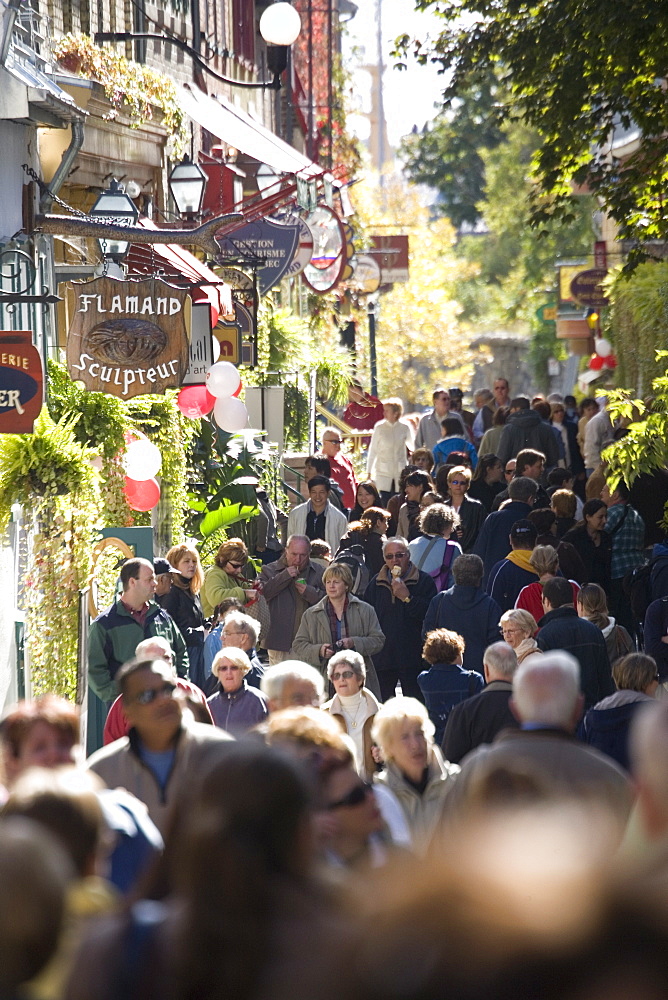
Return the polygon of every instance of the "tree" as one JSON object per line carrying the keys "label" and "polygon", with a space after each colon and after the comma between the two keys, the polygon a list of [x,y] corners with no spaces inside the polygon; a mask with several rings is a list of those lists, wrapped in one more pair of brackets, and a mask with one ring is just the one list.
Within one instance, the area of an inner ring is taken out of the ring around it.
{"label": "tree", "polygon": [[[605,4],[572,0],[537,0],[532,4],[503,0],[416,0],[416,9],[434,8],[444,21],[444,28],[432,46],[413,41],[406,34],[396,41],[400,59],[412,48],[420,62],[439,62],[450,79],[444,91],[445,107],[496,70],[509,93],[501,112],[506,119],[518,116],[538,131],[542,141],[533,158],[538,187],[533,197],[532,222],[540,228],[553,216],[569,219],[573,211],[573,185],[587,185],[602,201],[618,225],[621,237],[638,243],[630,258],[631,267],[647,253],[647,241],[668,238],[668,215],[665,211],[664,194],[668,180],[668,106],[664,86],[668,56],[668,6],[661,0],[610,0]],[[643,141],[623,162],[615,156],[610,141],[615,129],[638,130]]]}
{"label": "tree", "polygon": [[495,109],[498,88],[492,75],[487,79],[462,92],[452,108],[443,111],[420,132],[416,130],[402,140],[400,155],[405,162],[407,174],[414,183],[425,184],[438,191],[440,198],[437,208],[458,228],[464,223],[474,225],[480,218],[479,204],[485,195],[485,170],[481,150],[494,148],[503,140]]}

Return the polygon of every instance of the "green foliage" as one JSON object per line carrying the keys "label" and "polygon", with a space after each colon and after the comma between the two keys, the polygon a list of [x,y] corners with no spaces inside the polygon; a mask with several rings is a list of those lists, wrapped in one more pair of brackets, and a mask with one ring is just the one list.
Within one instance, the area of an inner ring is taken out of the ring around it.
{"label": "green foliage", "polygon": [[485,165],[480,151],[494,148],[503,140],[496,113],[497,87],[495,77],[491,75],[486,79],[462,91],[452,107],[439,113],[433,121],[425,125],[421,132],[415,131],[402,140],[400,154],[406,166],[406,172],[414,183],[428,185],[439,192],[439,202],[435,207],[458,228],[464,223],[474,225],[480,218],[480,203],[485,195]]}
{"label": "green foliage", "polygon": [[[416,0],[417,9],[435,8],[443,20],[443,30],[431,45],[412,41],[406,34],[397,40],[397,55],[403,59],[412,48],[419,62],[439,61],[448,81],[444,93],[446,106],[498,70],[509,94],[501,110],[506,119],[519,116],[540,134],[542,141],[533,158],[538,187],[532,199],[532,224],[542,230],[553,216],[568,220],[573,213],[572,184],[587,184],[618,224],[622,238],[638,242],[628,267],[641,260],[649,240],[665,239],[668,234],[665,193],[668,177],[668,104],[661,81],[665,78],[668,37],[668,6],[655,0],[613,0],[607,3],[577,3],[572,0],[538,0],[533,4],[469,0]],[[643,138],[636,151],[622,163],[610,152],[610,134],[620,125],[629,131],[637,127]]]}
{"label": "green foliage", "polygon": [[619,385],[632,385],[638,393],[646,392],[654,379],[662,377],[663,371],[662,357],[656,353],[666,344],[666,331],[668,327],[668,261],[643,263],[629,276],[619,271],[615,272],[608,281],[607,288],[611,303],[610,314],[610,333],[615,345],[618,362],[616,380]]}

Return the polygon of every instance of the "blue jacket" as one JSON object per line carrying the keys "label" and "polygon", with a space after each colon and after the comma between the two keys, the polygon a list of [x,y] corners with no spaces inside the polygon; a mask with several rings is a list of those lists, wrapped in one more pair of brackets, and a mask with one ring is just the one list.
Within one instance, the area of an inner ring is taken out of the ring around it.
{"label": "blue jacket", "polygon": [[661,641],[662,636],[668,635],[668,597],[652,601],[647,610],[644,625],[644,645],[645,653],[655,659],[661,683],[668,681],[668,644]]}
{"label": "blue jacket", "polygon": [[248,685],[244,678],[241,688],[234,692],[225,693],[220,685],[216,693],[206,700],[216,726],[235,736],[243,735],[246,731],[262,721],[268,714],[266,697],[258,690]]}
{"label": "blue jacket", "polygon": [[479,693],[484,688],[484,681],[481,675],[474,671],[468,671],[457,664],[435,664],[418,675],[418,683],[423,694],[430,718],[436,728],[435,741],[439,746],[442,741],[448,716],[453,707],[468,698]]}
{"label": "blue jacket", "polygon": [[429,631],[440,628],[445,628],[459,633],[464,639],[466,644],[463,660],[464,670],[475,670],[482,675],[483,667],[483,653],[487,646],[500,639],[499,622],[502,611],[497,602],[487,595],[482,588],[462,585],[456,585],[450,589],[436,595],[429,605],[424,621],[422,632],[423,640]]}
{"label": "blue jacket", "polygon": [[578,738],[610,757],[627,770],[629,770],[628,737],[631,724],[635,712],[645,704],[649,704],[654,700],[640,691],[621,690],[603,700],[587,711],[580,724],[578,731]]}
{"label": "blue jacket", "polygon": [[466,452],[470,456],[473,469],[476,468],[478,458],[476,449],[472,444],[462,437],[452,436],[439,441],[433,449],[434,466],[445,464],[448,456],[451,452]]}
{"label": "blue jacket", "polygon": [[651,559],[652,563],[650,578],[651,594],[651,600],[653,601],[663,597],[668,597],[668,542],[656,543],[653,547]]}
{"label": "blue jacket", "polygon": [[483,586],[486,586],[487,580],[493,567],[508,554],[510,546],[509,537],[512,526],[517,520],[526,519],[532,508],[529,504],[514,500],[502,509],[494,512],[488,516],[483,525],[472,551],[483,559],[484,567]]}
{"label": "blue jacket", "polygon": [[505,557],[493,567],[490,573],[487,584],[487,592],[496,602],[504,613],[513,608],[522,588],[536,582],[539,578],[536,572],[526,570]]}

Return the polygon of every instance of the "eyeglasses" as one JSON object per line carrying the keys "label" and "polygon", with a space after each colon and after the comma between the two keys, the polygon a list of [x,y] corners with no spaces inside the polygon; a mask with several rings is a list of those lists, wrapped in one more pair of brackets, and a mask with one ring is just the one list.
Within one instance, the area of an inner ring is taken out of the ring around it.
{"label": "eyeglasses", "polygon": [[146,689],[138,693],[133,700],[139,705],[146,706],[153,703],[158,697],[163,696],[171,697],[176,689],[176,684],[168,682],[159,687]]}
{"label": "eyeglasses", "polygon": [[467,481],[455,480],[450,480],[450,485],[464,486],[467,485]]}
{"label": "eyeglasses", "polygon": [[238,671],[242,668],[233,664],[221,664],[216,668],[219,673],[223,671]]}
{"label": "eyeglasses", "polygon": [[237,569],[241,568],[243,564],[241,563],[233,562],[230,560],[228,560],[228,564],[234,568]]}
{"label": "eyeglasses", "polygon": [[229,630],[227,631],[223,630],[222,633],[223,638],[236,635],[246,635],[243,631],[238,630],[234,631]]}
{"label": "eyeglasses", "polygon": [[332,443],[340,445],[342,444],[342,439],[334,439],[330,438],[328,439],[324,439],[322,444],[327,443]]}
{"label": "eyeglasses", "polygon": [[357,785],[345,796],[339,800],[327,805],[327,810],[332,811],[341,808],[354,807],[360,805],[365,802],[368,795],[372,793],[372,786],[365,782]]}
{"label": "eyeglasses", "polygon": [[338,672],[332,674],[330,679],[333,681],[337,681],[341,679],[350,680],[354,675],[354,671],[350,670],[344,670],[346,671]]}
{"label": "eyeglasses", "polygon": [[402,559],[408,556],[408,552],[402,551],[404,552],[390,553],[385,553],[385,559],[387,560],[398,559]]}

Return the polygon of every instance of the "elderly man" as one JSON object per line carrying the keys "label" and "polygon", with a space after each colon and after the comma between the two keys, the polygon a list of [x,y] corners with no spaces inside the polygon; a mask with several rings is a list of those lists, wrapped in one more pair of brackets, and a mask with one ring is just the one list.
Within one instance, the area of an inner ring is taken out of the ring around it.
{"label": "elderly man", "polygon": [[483,563],[479,556],[471,554],[462,554],[452,564],[453,587],[436,595],[430,603],[423,623],[422,638],[426,638],[427,633],[440,627],[457,632],[464,638],[466,644],[463,660],[463,669],[482,673],[483,654],[486,647],[500,638],[499,623],[502,611],[496,602],[482,589]]}
{"label": "elderly man", "polygon": [[427,448],[433,452],[435,446],[442,436],[441,421],[450,415],[460,423],[460,433],[467,438],[465,425],[461,414],[451,411],[451,398],[447,389],[438,388],[433,393],[433,409],[421,418],[418,428],[415,441],[415,448]]}
{"label": "elderly man", "polygon": [[90,687],[102,702],[111,703],[116,696],[115,677],[122,664],[134,656],[137,645],[144,638],[160,636],[167,640],[174,654],[174,665],[179,676],[187,677],[188,656],[183,636],[170,615],[155,602],[156,578],[153,565],[147,560],[140,558],[127,559],[121,568],[120,575],[122,593],[112,606],[96,618],[90,626],[88,654],[88,678]]}
{"label": "elderly man", "polygon": [[436,587],[432,577],[420,570],[411,562],[408,543],[404,538],[395,537],[386,541],[383,547],[384,565],[376,576],[370,580],[363,599],[375,609],[385,640],[383,650],[373,657],[379,681],[381,700],[385,701],[395,695],[396,685],[400,681],[403,694],[424,701],[417,679],[422,669],[422,625],[431,600],[436,594]]}
{"label": "elderly man", "polygon": [[308,483],[309,501],[292,508],[288,518],[288,535],[305,535],[309,540],[322,539],[328,543],[332,552],[336,552],[341,538],[348,528],[347,516],[335,508],[329,499],[331,485],[328,478],[316,474]]}
{"label": "elderly man", "polygon": [[483,656],[483,663],[486,686],[481,692],[453,707],[447,721],[442,746],[444,757],[452,763],[458,763],[469,753],[482,744],[490,744],[503,729],[517,729],[518,723],[510,708],[509,703],[512,692],[512,680],[517,667],[517,658],[514,650],[506,642],[498,641],[487,647]]}
{"label": "elderly man", "polygon": [[509,486],[509,501],[501,510],[491,513],[485,521],[474,545],[474,553],[482,557],[484,568],[483,585],[485,585],[493,567],[507,555],[509,534],[514,523],[519,520],[526,519],[531,510],[538,487],[536,482],[528,477],[520,477],[512,480]]}
{"label": "elderly man", "polygon": [[225,616],[222,622],[208,634],[204,647],[204,657],[207,676],[211,675],[212,683],[207,683],[207,694],[212,694],[216,687],[216,679],[211,672],[212,665],[216,655],[224,647],[240,648],[246,653],[251,663],[251,669],[245,676],[246,682],[259,690],[264,667],[257,654],[256,647],[259,638],[261,626],[259,621],[239,611],[230,611]]}
{"label": "elderly man", "polygon": [[304,611],[317,603],[326,595],[322,580],[323,568],[310,559],[311,541],[304,535],[296,534],[289,537],[285,551],[280,559],[271,564],[264,566],[260,577],[263,587],[263,593],[269,607],[271,622],[267,638],[267,648],[271,665],[290,659],[293,640],[299,628]]}
{"label": "elderly man", "polygon": [[89,758],[87,765],[111,788],[123,787],[144,803],[152,820],[164,836],[168,816],[184,785],[191,779],[197,749],[208,742],[232,739],[228,735],[215,727],[194,722],[184,712],[176,675],[169,664],[161,660],[131,660],[118,671],[118,685],[122,698],[122,706],[131,728],[128,735],[104,747]]}
{"label": "elderly man", "polygon": [[513,679],[511,707],[520,724],[519,730],[502,730],[491,745],[482,744],[463,762],[461,772],[448,800],[449,813],[454,817],[459,809],[467,803],[471,794],[479,796],[487,786],[492,794],[498,794],[494,775],[500,775],[505,787],[512,790],[515,777],[519,794],[526,794],[527,787],[534,786],[536,795],[542,798],[574,799],[605,808],[616,822],[618,835],[622,835],[634,798],[629,776],[612,760],[589,746],[575,741],[574,732],[582,712],[583,702],[579,681],[580,673],[577,661],[568,654],[560,651],[540,656],[530,656],[518,667]]}
{"label": "elderly man", "polygon": [[340,432],[333,427],[326,427],[322,435],[322,454],[330,461],[331,475],[343,492],[343,500],[346,507],[350,510],[355,505],[356,497],[357,481],[352,463],[342,450],[343,439]]}
{"label": "elderly man", "polygon": [[266,696],[270,713],[286,709],[308,706],[320,708],[324,693],[324,680],[322,674],[313,667],[299,660],[290,659],[269,667],[262,678],[261,689]]}

